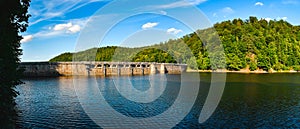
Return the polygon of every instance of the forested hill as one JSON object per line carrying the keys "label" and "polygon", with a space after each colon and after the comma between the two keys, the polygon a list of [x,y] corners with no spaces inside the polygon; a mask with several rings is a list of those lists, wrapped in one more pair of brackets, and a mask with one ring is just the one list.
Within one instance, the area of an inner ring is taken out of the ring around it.
{"label": "forested hill", "polygon": [[[266,70],[274,69],[275,70],[300,70],[300,27],[292,25],[285,21],[281,20],[277,21],[273,20],[267,21],[264,19],[258,19],[255,17],[251,17],[246,20],[236,19],[222,22],[214,25],[215,30],[217,31],[221,40],[226,56],[226,68],[229,70],[238,70],[246,68],[253,70],[261,69]],[[175,60],[180,61],[180,63],[188,63],[192,68],[198,65],[198,69],[205,70],[218,68],[210,66],[210,61],[207,50],[207,45],[199,39],[196,33],[192,33],[179,39],[166,41],[166,42],[155,45],[142,48],[124,48],[114,47],[96,48],[75,54],[81,60],[85,60],[86,56],[83,55],[92,51],[97,51],[96,57],[93,58],[97,61],[110,61],[114,59],[123,61],[170,62],[176,62]],[[175,44],[183,41],[191,50],[196,59],[197,65],[191,63],[190,55],[182,55],[186,50]],[[64,53],[50,60],[51,61],[72,61],[72,53]],[[212,29],[210,27],[209,29],[196,31],[197,33],[209,35]],[[134,52],[140,49],[143,50],[138,53]],[[163,49],[165,48],[172,48],[170,49]]]}

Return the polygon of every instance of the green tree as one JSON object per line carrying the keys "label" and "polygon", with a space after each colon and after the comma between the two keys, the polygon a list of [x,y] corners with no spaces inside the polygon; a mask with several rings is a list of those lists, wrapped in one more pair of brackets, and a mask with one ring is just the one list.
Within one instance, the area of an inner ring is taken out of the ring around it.
{"label": "green tree", "polygon": [[257,64],[255,62],[251,61],[249,67],[250,70],[253,71],[257,69]]}
{"label": "green tree", "polygon": [[[151,46],[139,48],[117,48],[121,50],[119,54],[121,58],[117,58],[118,60],[125,59],[128,61],[136,61],[159,62],[173,62],[174,58],[178,63],[191,63],[191,58],[195,57],[199,69],[217,69],[224,68],[226,63],[226,69],[235,70],[240,70],[249,66],[250,70],[255,70],[258,68],[267,71],[272,68],[276,70],[288,70],[292,68],[296,69],[300,62],[300,26],[295,26],[285,21],[281,20],[280,21],[272,20],[268,21],[251,16],[244,21],[240,19],[234,19],[215,24],[213,28],[209,28],[201,30],[197,30],[196,32],[186,35],[178,39],[174,39]],[[115,48],[105,47],[107,48],[99,48],[96,58],[97,61],[111,61],[112,55],[119,55],[113,52]],[[218,43],[219,38],[221,40],[222,48],[214,43]],[[85,57],[84,54],[91,50],[77,53]],[[141,49],[142,53],[135,53],[133,52]],[[148,48],[156,48],[164,51],[153,50]],[[183,44],[189,47],[190,50],[186,49]],[[60,58],[62,60],[66,60],[70,58]],[[222,58],[226,56],[226,62],[225,64],[225,59]],[[223,48],[224,48],[225,56],[223,53]],[[168,53],[172,56],[169,56],[165,53]]]}
{"label": "green tree", "polygon": [[300,65],[296,65],[296,67],[295,65],[293,69],[296,71],[300,71]]}
{"label": "green tree", "polygon": [[28,25],[28,19],[30,16],[27,12],[29,6],[30,0],[1,0],[0,3],[0,46],[0,115],[0,124],[1,128],[15,128],[14,121],[16,117],[15,104],[15,98],[18,93],[14,90],[15,86],[22,83],[20,80],[21,74],[21,70],[18,68],[20,60],[19,57],[22,53],[22,51],[20,48],[20,40],[23,38],[20,36],[20,32],[25,32]]}
{"label": "green tree", "polygon": [[68,52],[66,53],[64,53],[50,60],[50,62],[57,62],[62,61],[71,62],[73,59],[72,60],[73,54]]}

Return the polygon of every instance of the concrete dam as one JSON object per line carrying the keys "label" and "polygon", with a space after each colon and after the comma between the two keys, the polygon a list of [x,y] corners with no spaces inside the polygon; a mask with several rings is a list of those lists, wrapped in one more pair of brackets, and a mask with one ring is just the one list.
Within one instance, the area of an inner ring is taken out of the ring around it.
{"label": "concrete dam", "polygon": [[138,75],[161,74],[181,74],[182,72],[186,72],[187,66],[186,64],[164,63],[139,62],[23,62],[20,64],[20,68],[24,69],[24,77],[42,77],[65,76],[120,76],[130,76]]}

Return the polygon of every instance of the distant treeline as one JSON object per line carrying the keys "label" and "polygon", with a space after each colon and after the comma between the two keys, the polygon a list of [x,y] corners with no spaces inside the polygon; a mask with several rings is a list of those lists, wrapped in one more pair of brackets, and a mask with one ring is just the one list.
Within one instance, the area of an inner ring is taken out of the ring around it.
{"label": "distant treeline", "polygon": [[95,48],[80,52],[73,54],[75,53],[64,53],[50,60],[50,62],[59,62],[64,61],[69,62],[74,60],[79,61],[121,61],[142,62],[148,62],[169,63],[176,63],[172,56],[165,51],[159,49],[153,48],[130,48],[111,46],[106,46],[108,47],[96,48]]}
{"label": "distant treeline", "polygon": [[[238,70],[248,68],[252,71],[257,69],[270,70],[288,70],[292,69],[296,70],[300,70],[300,26],[294,26],[283,20],[278,21],[274,20],[257,19],[256,17],[250,17],[249,19],[245,20],[238,19],[230,20],[215,24],[213,28],[203,29],[191,34],[186,35],[179,39],[171,40],[155,45],[139,48],[110,47],[96,48],[91,49],[81,52],[75,53],[64,53],[50,60],[51,62],[62,61],[72,61],[74,55],[74,59],[87,61],[91,60],[102,61],[123,61],[146,62],[187,63],[191,68],[195,69],[208,70],[221,68],[225,68],[229,70]],[[211,62],[215,59],[210,59],[210,55],[220,52],[210,53],[207,51],[213,47],[208,44],[208,42],[214,42],[214,34],[215,29],[218,34],[219,38],[224,49],[226,63],[221,61],[216,65],[212,65]],[[202,39],[200,40],[199,36],[203,38],[207,38],[210,40]],[[225,66],[220,65],[225,63]]]}

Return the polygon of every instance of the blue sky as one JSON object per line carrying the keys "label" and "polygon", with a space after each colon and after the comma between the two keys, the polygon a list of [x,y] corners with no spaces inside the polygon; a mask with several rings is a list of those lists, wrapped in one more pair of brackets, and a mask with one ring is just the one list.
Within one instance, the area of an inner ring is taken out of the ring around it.
{"label": "blue sky", "polygon": [[[178,38],[193,31],[195,27],[202,28],[211,26],[204,22],[197,22],[208,20],[212,24],[226,20],[237,18],[247,19],[250,16],[255,16],[259,18],[263,18],[268,20],[273,19],[282,19],[287,21],[294,25],[300,25],[300,0],[187,0],[183,2],[178,0],[124,0],[66,0],[32,0],[29,12],[32,16],[29,21],[29,26],[27,31],[22,34],[24,38],[21,45],[23,52],[20,60],[24,62],[39,61],[46,61],[64,52],[73,52],[76,50],[81,50],[93,47],[117,45],[123,46],[134,47],[148,45],[166,40],[170,38]],[[193,12],[191,8],[196,8],[203,13],[204,17],[200,17]],[[135,14],[128,17],[124,17],[130,14]],[[112,22],[120,20],[115,24]],[[171,15],[179,16],[175,18]],[[199,25],[192,26],[199,23]]]}

